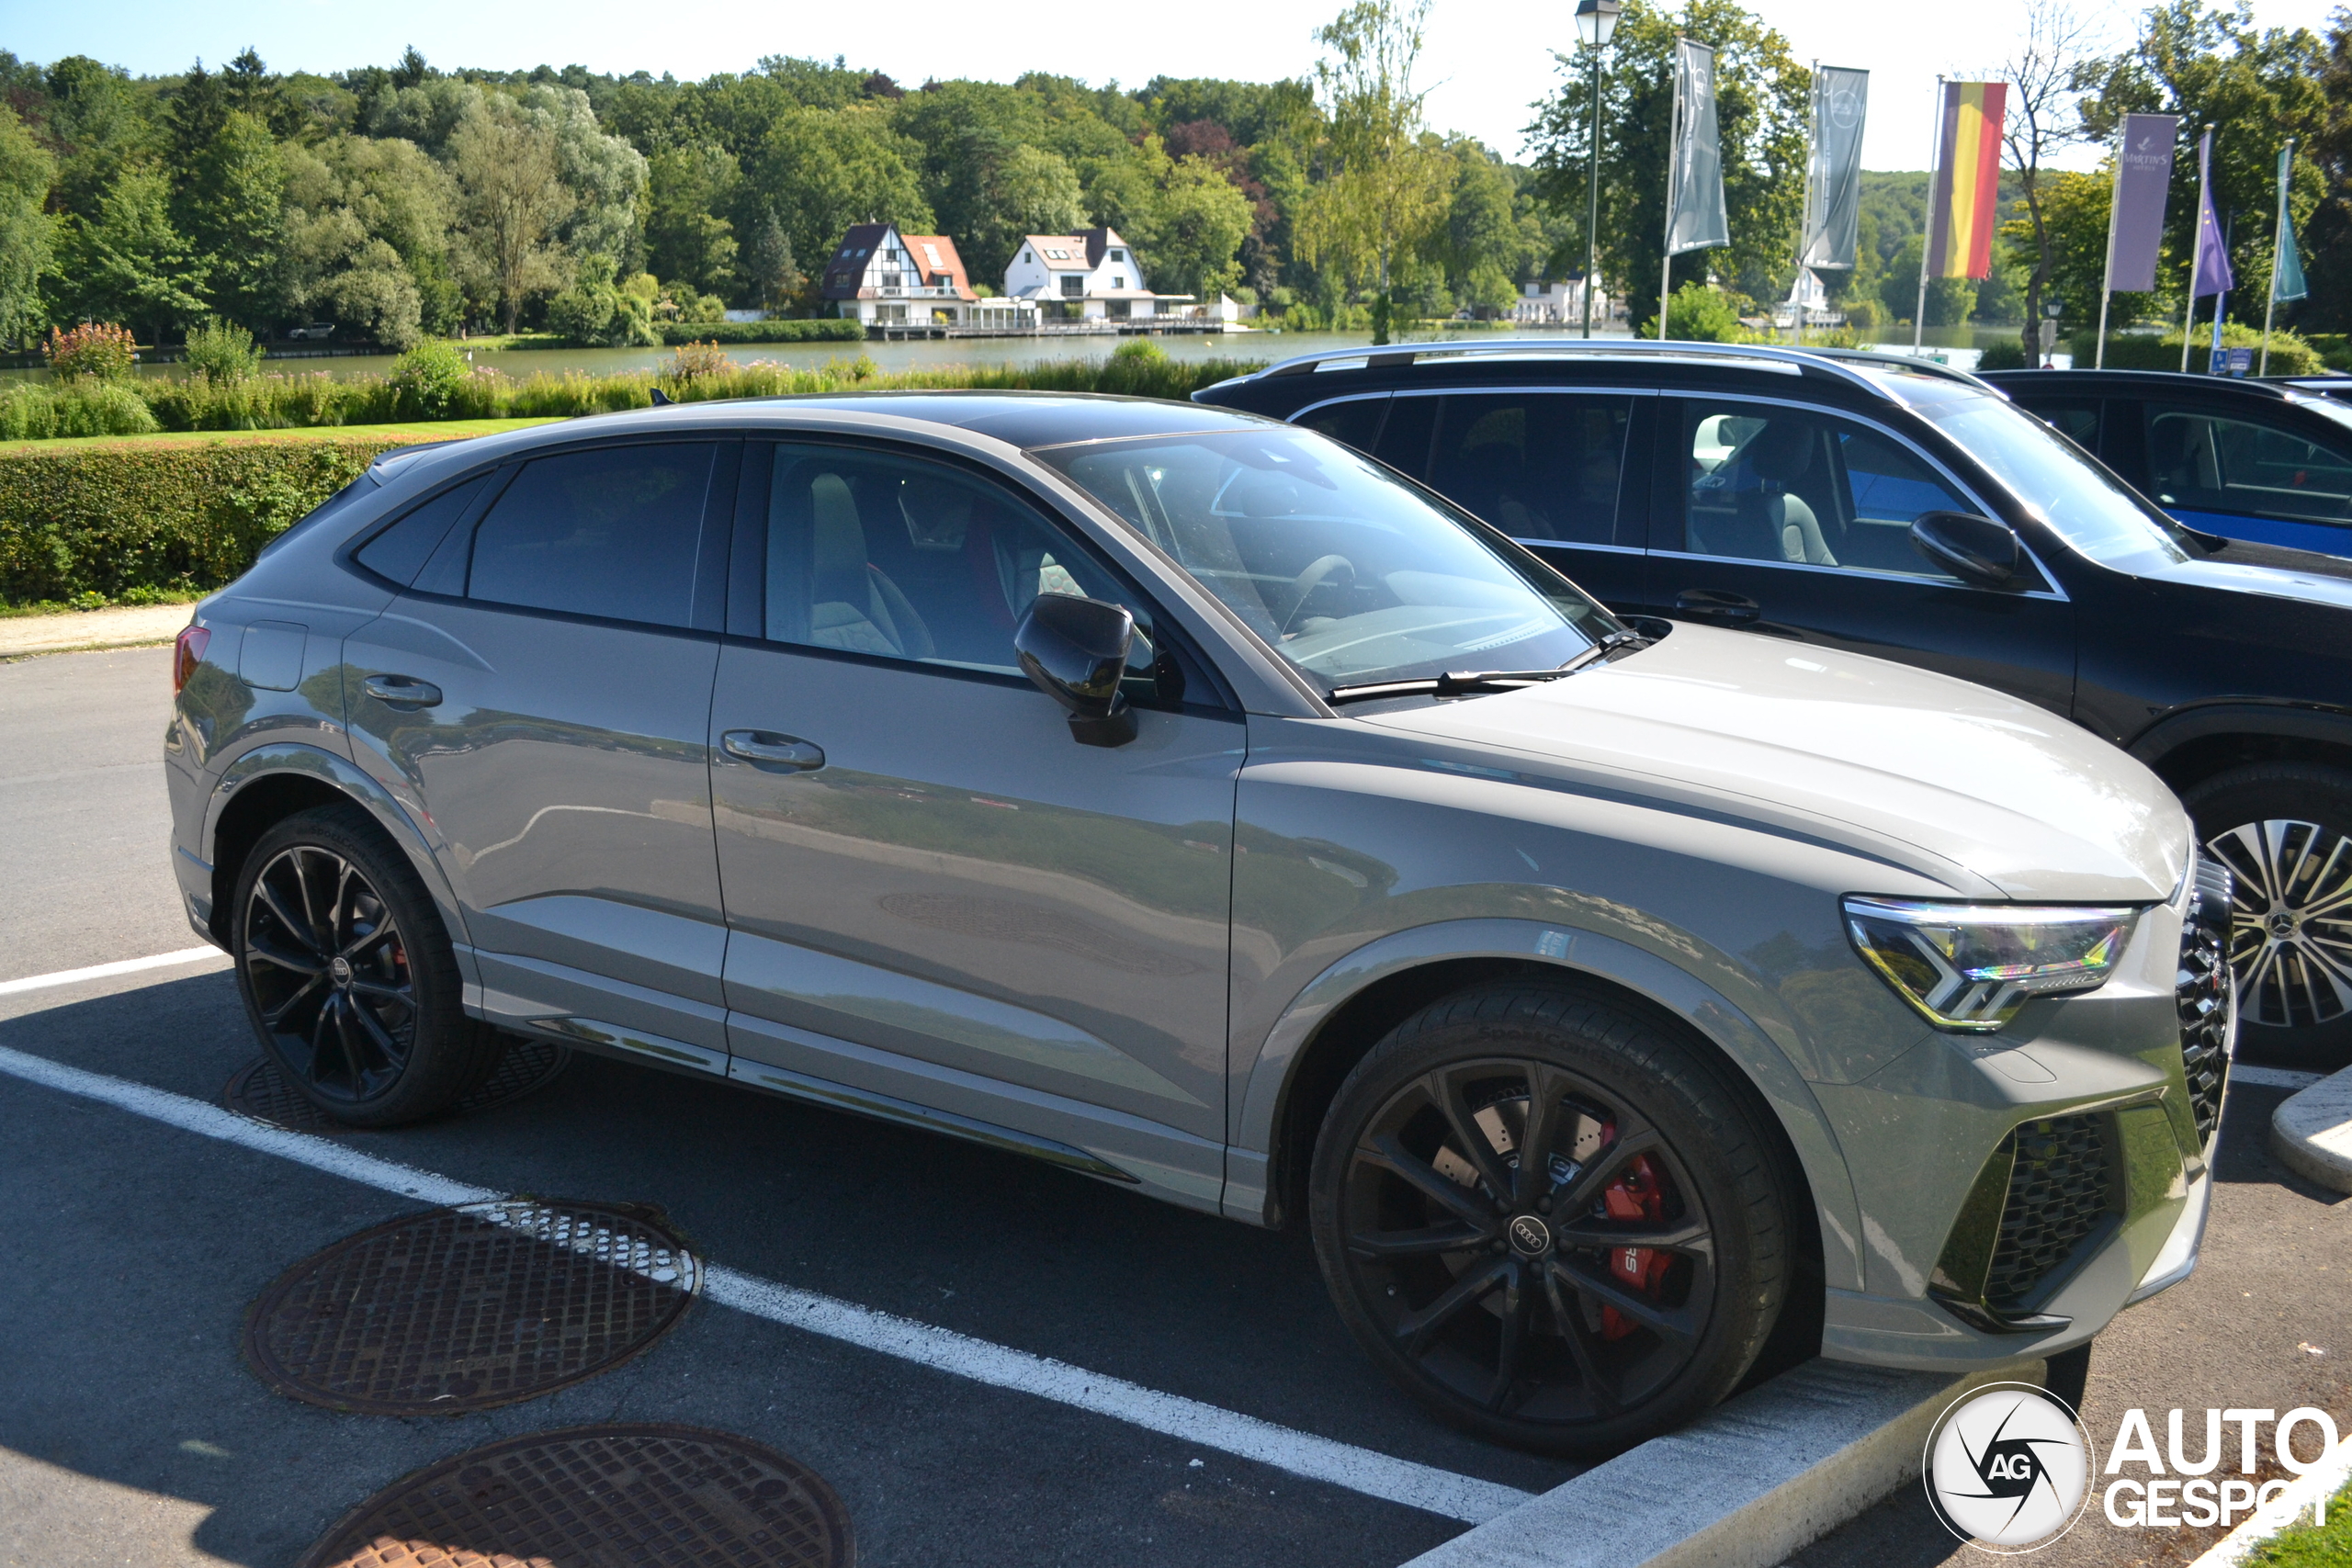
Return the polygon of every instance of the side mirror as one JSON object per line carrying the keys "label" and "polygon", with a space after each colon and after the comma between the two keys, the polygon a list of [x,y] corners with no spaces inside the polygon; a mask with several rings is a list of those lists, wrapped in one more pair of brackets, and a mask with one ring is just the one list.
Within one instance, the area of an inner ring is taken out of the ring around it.
{"label": "side mirror", "polygon": [[1022,669],[1039,688],[1068,710],[1073,737],[1086,745],[1116,746],[1136,738],[1136,717],[1119,690],[1135,636],[1134,617],[1125,606],[1093,599],[1046,592],[1033,602],[1014,632],[1014,645]]}
{"label": "side mirror", "polygon": [[2023,552],[2013,529],[1993,519],[1952,511],[1929,511],[1915,520],[1909,531],[1916,549],[1933,565],[1968,582],[1989,587],[2007,586],[2017,576]]}

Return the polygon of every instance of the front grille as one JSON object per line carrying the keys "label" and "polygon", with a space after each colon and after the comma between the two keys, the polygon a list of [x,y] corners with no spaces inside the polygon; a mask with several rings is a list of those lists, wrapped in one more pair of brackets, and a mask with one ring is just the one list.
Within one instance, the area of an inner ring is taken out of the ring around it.
{"label": "front grille", "polygon": [[2228,1071],[2234,1019],[2234,993],[2228,968],[2226,944],[2232,915],[2233,880],[2228,867],[2200,852],[2196,869],[2196,884],[2183,928],[2176,988],[2184,1072],[2200,1144],[2209,1145],[2218,1124]]}
{"label": "front grille", "polygon": [[1983,1299],[1996,1310],[2013,1309],[2024,1302],[2075,1249],[2112,1210],[2114,1185],[2111,1156],[2102,1117],[2093,1114],[2040,1120],[2018,1126],[2011,1135],[2015,1158]]}

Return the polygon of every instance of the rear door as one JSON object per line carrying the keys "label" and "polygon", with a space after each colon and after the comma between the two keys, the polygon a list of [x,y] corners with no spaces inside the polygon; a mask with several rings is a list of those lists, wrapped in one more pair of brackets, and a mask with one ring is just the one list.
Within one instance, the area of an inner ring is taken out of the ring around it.
{"label": "rear door", "polygon": [[712,829],[706,728],[723,606],[725,529],[739,446],[710,441],[612,444],[536,457],[435,501],[361,547],[359,563],[408,584],[381,616],[346,640],[343,677],[354,753],[425,826],[455,891],[492,1012],[649,1030],[724,1055],[719,967],[726,942]]}
{"label": "rear door", "polygon": [[1998,591],[1969,585],[1932,566],[1911,544],[1910,524],[1928,510],[1985,513],[1947,472],[1892,432],[1869,421],[1802,406],[1737,399],[1663,399],[1659,415],[1663,444],[1652,523],[1646,606],[1654,614],[1894,659],[2006,690],[2063,715],[2071,712],[2075,669],[2074,609],[2050,578],[2030,562],[2019,586]]}
{"label": "rear door", "polygon": [[[1223,1143],[1227,961],[1234,792],[1247,731],[1159,624],[1148,601],[1057,519],[993,478],[891,447],[790,441],[748,446],[728,638],[709,713],[719,858],[731,934],[725,985],[739,1075],[757,1082],[763,1066],[893,1097],[1161,1167],[1155,1176],[1215,1202]],[[1128,689],[1141,709],[1136,739],[1111,748],[1079,744],[1058,706],[1021,674],[1011,639],[1031,600],[1059,592],[1126,603],[1142,628]]]}

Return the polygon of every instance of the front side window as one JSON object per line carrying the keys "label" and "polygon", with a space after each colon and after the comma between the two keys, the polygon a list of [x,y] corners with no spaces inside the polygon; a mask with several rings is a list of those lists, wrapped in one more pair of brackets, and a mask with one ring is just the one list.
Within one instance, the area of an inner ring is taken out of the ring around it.
{"label": "front side window", "polygon": [[1910,525],[1930,511],[1973,511],[1934,470],[1906,446],[1872,428],[1814,411],[1747,403],[1692,400],[1684,405],[1682,426],[1688,487],[1682,547],[1692,553],[1731,558],[1864,570],[1957,581],[1921,557],[1911,540]]}
{"label": "front side window", "polygon": [[1150,615],[1136,595],[1035,510],[995,486],[950,468],[913,458],[829,446],[785,444],[775,447],[766,506],[763,633],[772,641],[1019,675],[1012,637],[1021,616],[1041,593],[1070,594],[1125,604],[1137,617],[1138,634],[1130,667],[1141,673],[1154,668]]}
{"label": "front side window", "polygon": [[2152,479],[2159,502],[2186,510],[2262,515],[2332,525],[2352,521],[2352,441],[2339,446],[2312,441],[2297,431],[2153,402],[2146,410]]}
{"label": "front side window", "polygon": [[2087,460],[2047,424],[2003,399],[1955,385],[1931,383],[1906,391],[1913,407],[1992,474],[2021,509],[2040,518],[2072,547],[2097,561],[2126,570],[2178,564],[2191,558],[2173,524],[2133,494],[2103,466]]}
{"label": "front side window", "polygon": [[669,626],[691,626],[700,528],[716,452],[713,443],[624,446],[560,454],[526,463],[475,530],[465,595],[471,599]]}
{"label": "front side window", "polygon": [[1184,435],[1084,443],[1035,453],[1163,550],[1287,660],[1313,679],[1332,686],[1465,671],[1550,669],[1564,664],[1617,626],[1607,613],[1540,562],[1496,540],[1344,446],[1301,430],[1237,430]]}

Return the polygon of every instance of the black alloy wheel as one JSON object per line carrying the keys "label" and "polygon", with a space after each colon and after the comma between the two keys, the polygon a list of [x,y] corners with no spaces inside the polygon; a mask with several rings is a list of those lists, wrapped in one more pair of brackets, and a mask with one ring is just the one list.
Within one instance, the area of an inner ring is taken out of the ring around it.
{"label": "black alloy wheel", "polygon": [[1416,1397],[1455,1425],[1520,1445],[1595,1458],[1677,1426],[1731,1391],[1762,1348],[1781,1308],[1788,1274],[1786,1186],[1742,1106],[1690,1044],[1653,1024],[1562,987],[1521,984],[1480,988],[1435,1004],[1401,1026],[1359,1065],[1334,1101],[1317,1147],[1309,1206],[1319,1261],[1340,1310],[1368,1350]]}
{"label": "black alloy wheel", "polygon": [[2235,881],[2228,955],[2237,984],[2241,1044],[2277,1044],[2299,1055],[2328,1054],[2326,1066],[2352,1042],[2352,778],[2328,768],[2279,762],[2233,770],[2192,788],[2186,796],[2209,852],[2229,867]]}
{"label": "black alloy wheel", "polygon": [[357,1125],[390,1125],[435,1114],[450,1104],[496,1061],[497,1037],[462,1014],[454,955],[415,871],[357,807],[308,810],[275,826],[254,845],[240,873],[232,945],[248,1012],[264,1047],[304,1096],[331,1116]]}

